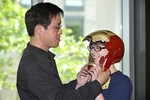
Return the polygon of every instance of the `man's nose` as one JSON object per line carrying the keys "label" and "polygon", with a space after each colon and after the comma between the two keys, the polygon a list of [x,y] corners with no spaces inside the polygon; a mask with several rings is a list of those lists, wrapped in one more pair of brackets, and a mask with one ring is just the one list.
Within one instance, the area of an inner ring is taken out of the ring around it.
{"label": "man's nose", "polygon": [[60,34],[62,34],[62,29],[60,28],[58,32],[58,34],[62,35]]}

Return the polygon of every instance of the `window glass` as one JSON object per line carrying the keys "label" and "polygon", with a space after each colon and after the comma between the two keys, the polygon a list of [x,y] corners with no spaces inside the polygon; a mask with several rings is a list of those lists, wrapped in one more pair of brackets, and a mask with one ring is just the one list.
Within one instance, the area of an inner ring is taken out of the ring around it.
{"label": "window glass", "polygon": [[[124,0],[89,0],[85,2],[85,0],[16,0],[25,9],[21,10],[19,7],[14,10],[14,13],[13,11],[7,12],[7,11],[6,8],[3,8],[0,18],[2,18],[0,25],[4,25],[8,24],[7,27],[11,29],[6,29],[6,27],[1,27],[0,32],[1,30],[1,34],[6,33],[8,38],[9,39],[7,41],[11,42],[9,46],[6,47],[8,48],[2,48],[7,44],[3,34],[2,36],[1,43],[3,44],[0,49],[5,49],[13,47],[12,45],[12,41],[20,41],[17,43],[27,43],[27,39],[23,41],[23,38],[19,37],[14,37],[16,36],[9,37],[9,33],[17,34],[26,33],[26,34],[23,34],[23,37],[26,37],[27,32],[25,28],[23,17],[24,16],[21,11],[25,11],[33,4],[44,1],[45,2],[51,2],[57,5],[63,9],[65,14],[62,25],[64,29],[65,28],[72,30],[71,34],[69,34],[75,36],[67,38],[62,36],[61,44],[60,45],[58,49],[56,49],[57,54],[56,59],[58,58],[57,64],[60,76],[61,77],[63,82],[66,83],[72,79],[76,77],[76,74],[82,66],[82,65],[87,63],[88,59],[88,51],[85,46],[81,44],[82,41],[78,38],[80,37],[84,38],[83,37],[92,32],[98,30],[108,29],[114,32],[122,38],[125,42],[125,54],[123,59],[120,63],[116,64],[117,68],[118,69],[122,71],[126,74],[129,75],[129,70],[130,66],[129,61],[129,43],[130,45],[129,36],[129,17],[128,13],[129,7],[128,0],[122,1]],[[21,51],[13,52],[11,48],[10,51],[6,52],[0,51],[0,87],[0,100],[19,100],[18,95],[16,91],[15,85],[16,79],[16,72],[21,55],[22,54],[22,49],[20,49]],[[21,46],[23,47],[18,47],[18,45],[14,44],[16,48],[24,48],[25,44]],[[65,43],[62,41],[63,39],[66,41],[67,47],[64,46]],[[9,6],[5,6],[10,10]],[[19,10],[19,14],[15,13]],[[3,14],[7,15],[3,18]],[[16,15],[22,16],[20,17],[16,17]],[[3,11],[6,11],[6,13],[3,13]],[[8,23],[4,22],[8,20]],[[65,34],[66,31],[62,32]],[[12,21],[10,25],[9,22]],[[63,63],[65,65],[60,65]],[[19,30],[16,28],[19,27]],[[13,48],[14,51],[16,49],[14,48]],[[76,58],[76,61],[73,59]],[[9,1],[9,5],[11,4]]]}
{"label": "window glass", "polygon": [[75,17],[67,16],[65,18],[65,24],[67,28],[72,29],[72,35],[75,35],[75,39],[78,40],[79,36],[82,36],[83,38],[83,28],[84,24],[83,26],[84,21],[82,16],[76,16],[78,17],[73,16]]}
{"label": "window glass", "polygon": [[84,3],[83,0],[65,0],[65,1],[64,5],[66,10],[83,10]]}

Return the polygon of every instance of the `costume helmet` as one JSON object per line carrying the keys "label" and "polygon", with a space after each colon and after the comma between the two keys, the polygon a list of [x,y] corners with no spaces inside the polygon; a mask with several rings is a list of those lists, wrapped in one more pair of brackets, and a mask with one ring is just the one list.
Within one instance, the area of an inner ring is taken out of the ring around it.
{"label": "costume helmet", "polygon": [[[123,57],[124,53],[124,44],[121,38],[111,31],[107,30],[100,30],[93,32],[86,36],[83,40],[84,41],[86,40],[90,42],[90,43],[92,42],[94,43],[99,41],[104,42],[105,42],[105,46],[108,51],[109,51],[107,55],[108,56],[102,57],[99,61],[100,63],[104,62],[104,58],[106,61],[104,65],[103,63],[104,70],[108,69],[109,68],[111,64],[117,63],[121,61]],[[89,53],[89,56],[90,62],[94,62],[90,59],[92,59]]]}

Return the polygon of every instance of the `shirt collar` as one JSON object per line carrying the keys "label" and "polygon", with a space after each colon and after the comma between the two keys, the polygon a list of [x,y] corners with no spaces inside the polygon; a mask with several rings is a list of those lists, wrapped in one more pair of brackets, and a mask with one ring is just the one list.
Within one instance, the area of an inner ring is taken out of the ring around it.
{"label": "shirt collar", "polygon": [[55,54],[50,51],[47,52],[40,48],[34,46],[29,43],[27,45],[27,49],[34,51],[35,53],[39,53],[38,54],[43,56],[47,58],[54,59],[55,55]]}

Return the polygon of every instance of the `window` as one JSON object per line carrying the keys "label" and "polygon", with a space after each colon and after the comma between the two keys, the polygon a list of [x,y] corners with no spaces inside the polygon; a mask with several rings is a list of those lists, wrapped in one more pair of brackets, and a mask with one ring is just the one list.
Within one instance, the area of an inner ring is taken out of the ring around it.
{"label": "window", "polygon": [[20,4],[25,7],[27,8],[31,6],[31,0],[20,0]]}
{"label": "window", "polygon": [[83,4],[84,4],[83,0],[65,0],[64,4],[65,2],[65,9],[68,10],[83,10],[84,6]]}
{"label": "window", "polygon": [[75,35],[75,38],[77,41],[79,36],[83,36],[83,28],[84,22],[83,17],[78,16],[76,17],[66,16],[65,19],[66,28],[72,29],[73,33],[71,34]]}

